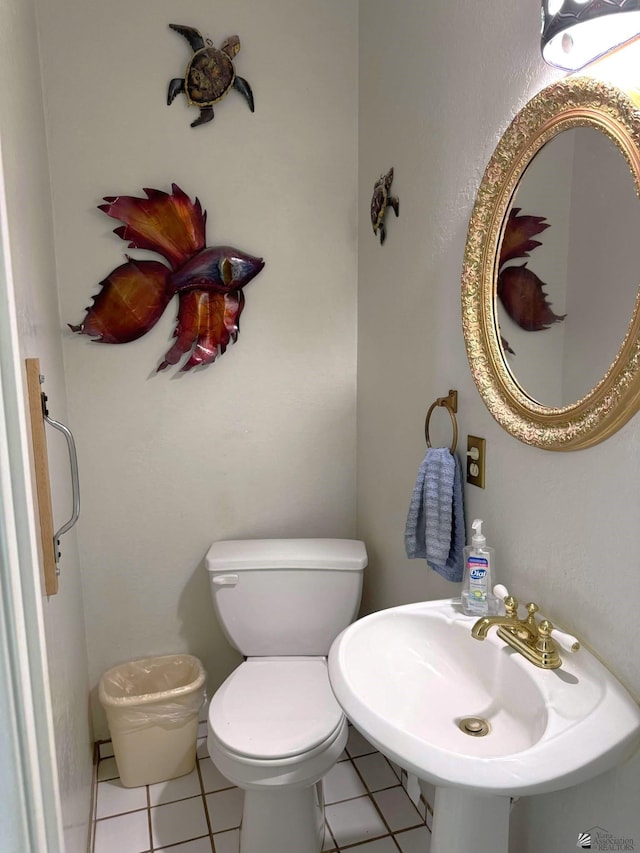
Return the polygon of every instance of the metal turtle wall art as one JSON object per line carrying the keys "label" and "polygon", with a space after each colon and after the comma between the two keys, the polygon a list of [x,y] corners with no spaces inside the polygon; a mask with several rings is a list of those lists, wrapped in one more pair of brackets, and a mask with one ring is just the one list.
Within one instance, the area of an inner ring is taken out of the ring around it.
{"label": "metal turtle wall art", "polygon": [[389,194],[394,175],[393,166],[386,174],[382,174],[375,184],[372,197],[370,210],[373,229],[375,235],[380,234],[380,245],[384,244],[386,237],[386,232],[384,219],[388,206],[391,206],[398,218],[399,214],[399,198]]}
{"label": "metal turtle wall art", "polygon": [[191,27],[171,23],[169,27],[185,37],[194,52],[188,64],[184,77],[172,79],[169,84],[166,104],[170,105],[179,93],[185,94],[188,104],[200,108],[200,116],[191,123],[192,128],[210,122],[214,117],[213,105],[223,99],[233,87],[244,96],[252,113],[254,110],[254,99],[251,87],[245,79],[237,75],[232,61],[240,49],[240,38],[236,35],[227,37],[218,50],[209,40],[206,41],[198,30]]}
{"label": "metal turtle wall art", "polygon": [[162,256],[166,263],[153,260],[139,260],[126,256],[126,262],[112,271],[101,283],[101,288],[82,323],[69,326],[73,332],[90,336],[97,342],[116,344],[131,342],[143,336],[156,324],[175,295],[179,299],[175,341],[156,370],[162,370],[187,356],[181,371],[210,364],[238,339],[239,319],[245,303],[243,288],[264,268],[264,260],[227,245],[207,247],[205,235],[206,215],[197,198],[193,202],[175,183],[171,193],[145,188],[146,198],[127,196],[109,196],[98,209],[125,224],[113,230],[130,248],[149,250]]}

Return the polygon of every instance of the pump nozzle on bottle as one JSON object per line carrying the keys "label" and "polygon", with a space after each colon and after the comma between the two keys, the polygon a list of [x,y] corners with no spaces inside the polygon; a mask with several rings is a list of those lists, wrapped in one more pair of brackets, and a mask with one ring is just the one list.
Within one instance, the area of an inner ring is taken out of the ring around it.
{"label": "pump nozzle on bottle", "polygon": [[480,519],[475,519],[472,524],[472,529],[474,533],[472,537],[472,545],[476,548],[483,548],[486,544],[486,537],[482,533],[482,527],[483,521]]}

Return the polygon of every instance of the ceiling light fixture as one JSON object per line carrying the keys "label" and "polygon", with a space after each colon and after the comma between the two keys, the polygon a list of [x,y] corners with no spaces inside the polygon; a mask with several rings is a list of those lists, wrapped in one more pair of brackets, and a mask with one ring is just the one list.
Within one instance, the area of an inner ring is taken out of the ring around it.
{"label": "ceiling light fixture", "polygon": [[616,47],[640,34],[640,0],[542,0],[542,29],[541,44],[542,56],[547,63],[556,67],[572,71],[577,70]]}

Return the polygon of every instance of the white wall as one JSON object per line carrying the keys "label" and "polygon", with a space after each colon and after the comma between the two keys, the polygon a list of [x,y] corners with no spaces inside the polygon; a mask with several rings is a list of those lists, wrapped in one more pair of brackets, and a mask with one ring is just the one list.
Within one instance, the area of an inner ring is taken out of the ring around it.
{"label": "white wall", "polygon": [[[358,70],[356,3],[280,0],[266,3],[185,1],[177,11],[168,0],[108,3],[50,0],[38,3],[53,200],[60,322],[56,318],[43,127],[37,108],[31,8],[23,3],[2,16],[3,65],[11,82],[2,92],[4,164],[10,176],[11,227],[19,265],[25,355],[40,355],[58,418],[66,416],[57,334],[62,329],[71,424],[78,437],[84,506],[78,535],[88,629],[90,684],[112,663],[147,653],[187,649],[203,657],[214,686],[237,660],[215,626],[201,560],[212,538],[263,535],[352,535],[355,531],[355,278],[359,256],[358,526],[372,557],[366,580],[366,609],[452,594],[457,589],[402,553],[406,508],[424,446],[424,414],[434,398],[458,387],[461,448],[469,431],[488,440],[487,490],[467,489],[467,517],[481,516],[497,553],[499,577],[593,647],[632,690],[640,691],[640,673],[632,651],[638,644],[637,480],[640,469],[638,418],[601,446],[569,455],[538,451],[514,441],[493,422],[476,391],[467,365],[460,324],[460,274],[469,214],[482,173],[501,132],[528,98],[556,76],[538,57],[538,4],[425,4],[416,0],[361,3]],[[249,287],[240,340],[215,365],[187,377],[152,374],[172,334],[171,310],[143,340],[121,347],[97,346],[66,331],[65,322],[78,323],[100,280],[121,261],[126,246],[110,232],[114,224],[95,209],[103,195],[138,192],[144,185],[167,189],[174,180],[209,210],[208,243],[230,242],[266,258],[267,267]],[[569,792],[521,801],[514,812],[515,850],[559,853],[575,845],[577,832],[596,824],[640,841],[636,800],[638,762]],[[86,688],[76,563],[71,535],[65,557],[62,595],[46,604],[67,814],[75,814],[74,786],[84,775],[72,769],[86,739],[86,722],[77,718]],[[191,130],[194,114],[181,100],[165,107],[166,84],[186,62],[187,45],[166,26],[172,21],[200,26],[217,41],[238,31],[243,45],[236,67],[255,87],[256,114],[234,92],[220,105],[213,125]],[[393,164],[401,217],[388,216],[388,240],[382,248],[367,223],[374,179]],[[446,413],[431,425],[434,442],[450,440]],[[57,506],[63,503],[62,456],[53,479]],[[355,206],[358,159],[361,179]]]}
{"label": "white wall", "polygon": [[[10,262],[13,277],[22,358],[38,357],[45,378],[51,416],[68,423],[58,315],[49,180],[34,6],[29,0],[19,3],[5,3],[0,6],[0,64],[5,85],[0,89],[0,134],[8,219]],[[47,645],[52,708],[65,837],[68,853],[86,850],[90,792],[92,747],[87,708],[88,683],[82,595],[76,539],[73,531],[63,538],[59,595],[42,601]],[[48,444],[55,529],[69,517],[71,504],[68,454],[63,437],[48,430]]]}
{"label": "white wall", "polygon": [[[264,536],[347,536],[355,534],[355,373],[356,369],[357,5],[340,1],[288,0],[230,2],[130,0],[48,0],[40,3],[60,306],[70,410],[77,436],[83,506],[78,535],[84,578],[91,686],[113,664],[145,655],[187,650],[202,658],[214,688],[238,661],[216,625],[202,559],[213,539]],[[66,323],[79,323],[101,280],[122,261],[127,245],[111,232],[118,224],[95,209],[105,194],[141,195],[143,186],[167,190],[174,181],[208,210],[207,243],[232,245],[266,259],[265,269],[248,285],[239,339],[213,366],[184,375],[154,372],[170,342],[177,307],[173,303],[157,326],[140,341],[121,346],[99,345],[66,329]],[[236,32],[242,41],[235,68],[254,88],[255,114],[236,91],[218,105],[213,123],[192,130],[195,113],[182,96],[166,106],[168,80],[183,73],[191,52],[185,40],[168,28],[169,22],[197,26],[217,44]],[[99,712],[96,735],[107,735]]]}
{"label": "white wall", "polygon": [[[430,403],[453,387],[459,390],[460,448],[464,451],[468,432],[487,438],[487,489],[466,488],[467,519],[484,518],[488,542],[496,547],[498,575],[522,600],[537,600],[550,617],[597,651],[636,696],[640,691],[640,669],[638,665],[640,578],[637,554],[637,521],[640,511],[640,422],[637,417],[605,443],[585,451],[564,454],[541,451],[515,441],[492,420],[474,386],[466,358],[460,319],[460,277],[468,222],[478,184],[500,135],[527,100],[557,75],[539,57],[539,4],[483,3],[427,4],[414,0],[368,0],[360,5],[360,174],[358,414],[358,524],[373,559],[367,575],[367,608],[371,610],[399,603],[453,594],[459,591],[421,564],[404,557],[403,532],[410,494],[424,449],[423,422]],[[640,765],[637,758],[620,770],[566,792],[520,801],[513,813],[514,852],[562,853],[575,847],[578,832],[596,825],[640,843],[640,816],[637,809]],[[393,165],[395,169],[394,189],[400,200],[400,219],[390,214],[387,241],[382,249],[364,220],[376,176]],[[441,442],[450,441],[449,421],[441,412]]]}
{"label": "white wall", "polygon": [[[575,171],[576,175],[592,175],[589,181],[573,179],[577,194],[572,198],[571,235],[569,265],[572,275],[567,297],[567,309],[574,320],[566,328],[565,388],[569,395],[564,399],[575,400],[584,395],[612,364],[625,336],[638,292],[637,236],[640,229],[640,213],[636,191],[625,159],[612,141],[596,130],[583,130],[576,138]],[[586,288],[590,298],[584,298]]]}
{"label": "white wall", "polygon": [[[521,215],[544,216],[549,227],[534,238],[541,244],[531,251],[526,262],[527,266],[544,284],[544,291],[553,311],[558,315],[567,314],[567,279],[569,238],[570,234],[571,180],[574,152],[573,133],[561,133],[552,140],[534,157],[516,191],[513,206],[521,209]],[[560,406],[578,397],[563,397],[563,357],[565,350],[566,320],[552,324],[549,328],[535,332],[526,331],[510,318],[499,299],[498,308],[500,331],[516,354],[507,355],[508,363],[522,388],[534,399],[548,406]],[[524,263],[523,258],[514,258],[508,265],[520,266]]]}

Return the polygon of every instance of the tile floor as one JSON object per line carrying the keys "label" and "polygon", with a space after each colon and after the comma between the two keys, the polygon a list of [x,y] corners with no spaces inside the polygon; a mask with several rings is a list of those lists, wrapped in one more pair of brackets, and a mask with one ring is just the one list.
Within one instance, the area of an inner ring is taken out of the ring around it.
{"label": "tile floor", "polygon": [[[172,781],[136,788],[124,788],[120,783],[110,744],[100,744],[92,853],[144,853],[162,851],[170,853],[239,853],[239,828],[242,810],[242,793],[218,772],[207,754],[205,732],[201,728],[196,767],[191,774]],[[342,758],[325,778],[326,822],[324,853],[428,853],[430,844],[430,813],[422,801],[416,807],[401,784],[401,771],[365,741],[357,731],[350,726],[348,744]]]}

